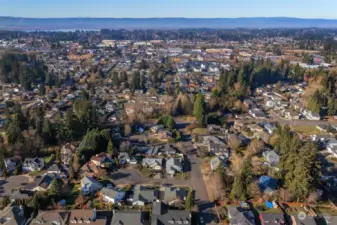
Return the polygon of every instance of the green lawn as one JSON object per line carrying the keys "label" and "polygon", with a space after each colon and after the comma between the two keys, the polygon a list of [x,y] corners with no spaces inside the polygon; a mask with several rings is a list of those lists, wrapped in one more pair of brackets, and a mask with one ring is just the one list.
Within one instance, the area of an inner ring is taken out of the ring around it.
{"label": "green lawn", "polygon": [[30,172],[29,175],[32,176],[41,176],[46,172],[44,171],[32,171],[34,172]]}
{"label": "green lawn", "polygon": [[145,177],[151,177],[149,176],[153,173],[152,172],[149,168],[143,167],[140,171],[141,175]]}
{"label": "green lawn", "polygon": [[207,128],[196,128],[192,131],[192,135],[207,135],[209,133]]}
{"label": "green lawn", "polygon": [[189,178],[189,173],[187,172],[183,172],[181,173],[176,173],[175,175],[175,179],[180,180],[184,180]]}
{"label": "green lawn", "polygon": [[308,136],[315,134],[316,134],[320,133],[318,129],[317,130],[316,126],[291,126],[291,130],[297,133]]}
{"label": "green lawn", "polygon": [[54,156],[52,153],[51,155],[45,158],[44,157],[44,162],[45,164],[49,164],[51,161],[52,159],[53,161]]}

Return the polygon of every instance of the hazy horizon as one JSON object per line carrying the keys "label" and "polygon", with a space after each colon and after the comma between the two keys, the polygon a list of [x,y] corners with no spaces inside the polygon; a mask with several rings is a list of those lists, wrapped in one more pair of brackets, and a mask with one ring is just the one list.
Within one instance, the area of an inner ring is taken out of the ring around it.
{"label": "hazy horizon", "polygon": [[55,1],[35,0],[23,1],[1,0],[0,16],[31,18],[212,18],[216,18],[271,17],[285,17],[309,19],[337,19],[335,12],[337,5],[337,1],[325,0],[309,2],[305,0],[285,0],[281,1],[259,0],[238,0],[234,1],[230,0],[214,0],[210,1],[202,0],[116,0],[98,0],[94,1],[90,0],[59,0]]}

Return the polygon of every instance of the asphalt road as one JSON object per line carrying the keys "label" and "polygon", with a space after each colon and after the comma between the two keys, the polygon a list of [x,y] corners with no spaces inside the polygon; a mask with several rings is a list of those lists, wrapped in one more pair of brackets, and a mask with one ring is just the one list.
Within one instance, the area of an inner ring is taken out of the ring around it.
{"label": "asphalt road", "polygon": [[337,125],[337,121],[333,121],[317,120],[289,120],[282,118],[279,116],[274,114],[270,114],[271,119],[268,119],[266,120],[275,121],[283,125],[288,125],[301,126],[308,126],[325,125]]}
{"label": "asphalt road", "polygon": [[200,166],[200,162],[196,155],[189,155],[189,159],[191,163],[191,175],[190,177],[191,181],[191,185],[195,191],[195,201],[196,205],[198,205],[200,213],[207,209],[212,208],[213,208],[213,204],[210,201],[206,187],[206,185],[203,179],[203,176],[201,172]]}

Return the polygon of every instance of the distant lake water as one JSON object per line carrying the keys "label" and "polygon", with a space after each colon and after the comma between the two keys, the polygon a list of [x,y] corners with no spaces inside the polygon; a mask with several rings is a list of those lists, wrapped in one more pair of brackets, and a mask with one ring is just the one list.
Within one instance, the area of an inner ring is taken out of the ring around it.
{"label": "distant lake water", "polygon": [[69,32],[84,31],[82,32],[91,31],[97,31],[97,32],[101,30],[102,29],[45,29],[47,30],[41,29],[43,30],[26,30],[26,32],[37,32],[35,31],[42,32]]}

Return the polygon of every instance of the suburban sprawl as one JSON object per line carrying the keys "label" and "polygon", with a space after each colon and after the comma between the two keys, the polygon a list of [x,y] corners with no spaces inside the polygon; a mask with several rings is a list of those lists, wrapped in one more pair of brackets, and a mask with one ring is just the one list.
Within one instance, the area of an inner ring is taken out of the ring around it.
{"label": "suburban sprawl", "polygon": [[52,31],[17,32],[0,30],[0,224],[11,225],[39,224],[62,225],[85,224],[102,225],[173,225],[218,224],[241,225],[312,225],[337,224],[337,29],[242,29],[228,30],[206,29],[148,30]]}

